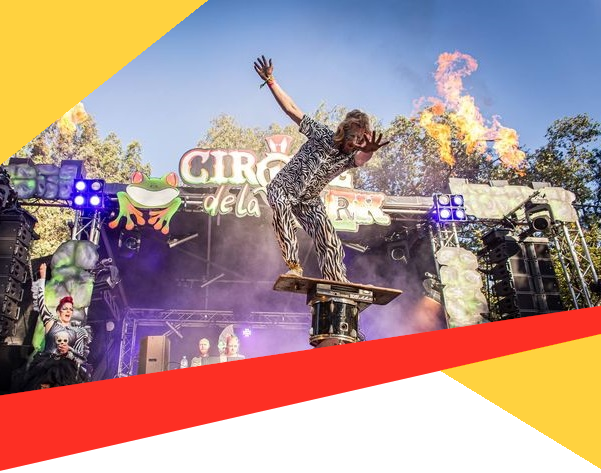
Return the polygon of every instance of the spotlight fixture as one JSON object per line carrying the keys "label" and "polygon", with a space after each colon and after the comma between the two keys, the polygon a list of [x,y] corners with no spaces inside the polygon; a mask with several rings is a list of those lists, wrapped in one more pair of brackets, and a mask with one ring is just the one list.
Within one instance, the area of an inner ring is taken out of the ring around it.
{"label": "spotlight fixture", "polygon": [[433,201],[434,205],[431,211],[432,218],[439,223],[448,222],[462,222],[467,221],[467,214],[465,210],[465,204],[464,197],[459,194],[433,194]]}
{"label": "spotlight fixture", "polygon": [[520,239],[530,236],[538,232],[545,232],[550,229],[554,221],[551,208],[546,199],[538,198],[532,198],[524,204],[524,209],[526,220],[529,228],[520,234]]}
{"label": "spotlight fixture", "polygon": [[105,181],[101,179],[94,179],[90,180],[84,179],[77,179],[74,183],[72,194],[72,202],[73,208],[80,209],[101,209],[104,205],[104,193]]}
{"label": "spotlight fixture", "polygon": [[407,240],[398,240],[387,244],[387,252],[390,258],[394,261],[400,262],[404,264],[407,264],[410,252]]}
{"label": "spotlight fixture", "polygon": [[96,266],[92,272],[95,274],[95,279],[94,277],[95,284],[104,283],[111,289],[113,289],[121,282],[121,278],[119,270],[117,266],[113,264],[113,260],[110,258],[106,258],[108,259],[101,260]]}
{"label": "spotlight fixture", "polygon": [[122,257],[127,258],[131,258],[139,253],[141,242],[141,235],[139,230],[127,231],[129,230],[122,230],[119,236],[118,245],[119,253]]}

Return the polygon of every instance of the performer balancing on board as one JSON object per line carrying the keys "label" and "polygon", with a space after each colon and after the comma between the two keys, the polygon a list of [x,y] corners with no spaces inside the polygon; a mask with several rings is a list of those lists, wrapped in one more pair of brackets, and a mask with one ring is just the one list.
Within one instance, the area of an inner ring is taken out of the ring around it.
{"label": "performer balancing on board", "polygon": [[273,226],[285,261],[289,269],[288,274],[302,276],[303,271],[299,261],[295,217],[303,228],[313,240],[323,278],[343,282],[348,282],[343,261],[344,251],[319,194],[331,180],[346,170],[365,164],[377,150],[390,142],[382,142],[382,135],[371,130],[368,116],[359,110],[353,110],[348,113],[335,132],[305,114],[275,81],[272,60],[261,56],[254,64],[255,70],[268,86],[280,107],[299,127],[299,131],[309,138],[299,150],[267,186],[268,201],[273,210]]}

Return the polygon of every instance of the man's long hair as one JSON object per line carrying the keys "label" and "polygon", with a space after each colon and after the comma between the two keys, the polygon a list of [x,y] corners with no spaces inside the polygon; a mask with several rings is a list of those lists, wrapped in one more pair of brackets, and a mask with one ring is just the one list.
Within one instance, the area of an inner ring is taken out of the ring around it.
{"label": "man's long hair", "polygon": [[336,147],[340,149],[344,141],[346,135],[350,132],[352,127],[355,126],[362,128],[368,133],[371,131],[369,119],[367,114],[357,109],[354,109],[347,113],[343,121],[339,125],[334,136],[334,143]]}

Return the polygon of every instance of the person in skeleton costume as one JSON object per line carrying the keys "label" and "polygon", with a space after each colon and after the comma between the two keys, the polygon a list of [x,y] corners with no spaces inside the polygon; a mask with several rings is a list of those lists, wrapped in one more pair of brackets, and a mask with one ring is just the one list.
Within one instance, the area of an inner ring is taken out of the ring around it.
{"label": "person in skeleton costume", "polygon": [[348,282],[343,261],[344,251],[319,194],[330,181],[346,170],[364,165],[377,150],[389,142],[382,142],[382,135],[371,130],[368,116],[357,109],[348,113],[335,132],[302,112],[274,79],[272,60],[262,56],[254,62],[255,71],[268,86],[280,107],[299,127],[299,131],[309,138],[299,150],[267,186],[267,199],[273,211],[273,227],[285,261],[289,269],[288,274],[302,276],[303,272],[299,259],[296,233],[298,222],[313,240],[322,274],[325,279],[343,282]]}
{"label": "person in skeleton costume", "polygon": [[88,353],[89,333],[84,327],[71,325],[71,320],[73,313],[73,300],[70,296],[64,297],[60,300],[56,310],[56,316],[52,315],[45,303],[44,296],[46,273],[46,264],[41,264],[40,269],[40,278],[32,284],[32,290],[35,304],[42,320],[46,334],[44,351],[34,357],[25,376],[22,391],[81,383],[89,380],[89,367],[86,363]]}

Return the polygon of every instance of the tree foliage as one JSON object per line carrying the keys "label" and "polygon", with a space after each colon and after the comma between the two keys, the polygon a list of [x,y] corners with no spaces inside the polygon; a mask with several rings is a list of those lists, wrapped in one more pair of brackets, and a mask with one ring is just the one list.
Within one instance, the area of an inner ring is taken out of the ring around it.
{"label": "tree foliage", "polygon": [[[601,125],[593,121],[585,114],[556,120],[549,128],[546,135],[547,144],[533,152],[526,153],[525,167],[518,169],[503,167],[492,151],[468,150],[461,140],[459,131],[449,116],[442,116],[440,120],[451,128],[451,150],[456,162],[452,166],[442,162],[437,142],[426,132],[417,119],[397,116],[388,127],[382,128],[377,117],[371,117],[372,125],[392,142],[378,151],[368,164],[356,172],[356,187],[401,196],[425,196],[444,191],[450,177],[463,178],[475,183],[486,183],[492,180],[507,180],[511,184],[524,185],[534,181],[542,181],[570,190],[576,194],[578,203],[590,206],[598,219],[601,214],[601,152],[599,145],[601,134]],[[240,127],[232,116],[222,115],[214,120],[203,138],[199,141],[198,146],[206,148],[249,149],[259,153],[265,149],[265,137],[274,134],[287,134],[293,138],[291,149],[293,153],[305,139],[294,124],[283,126],[274,123],[266,129]],[[334,130],[348,110],[339,106],[329,108],[323,102],[312,116]]]}
{"label": "tree foliage", "polygon": [[382,132],[391,143],[379,151],[364,168],[358,171],[358,186],[370,190],[385,192],[390,195],[409,196],[426,196],[445,191],[449,178],[463,178],[473,182],[485,182],[492,179],[519,179],[520,175],[517,170],[505,168],[499,165],[499,161],[487,151],[480,151],[476,149],[468,149],[461,139],[461,133],[449,115],[442,115],[439,123],[448,127],[450,131],[450,148],[455,161],[452,165],[445,163],[441,158],[440,146],[436,140],[426,132],[417,119],[399,116]]}
{"label": "tree foliage", "polygon": [[577,203],[586,207],[586,215],[595,215],[597,222],[601,214],[601,124],[593,121],[585,114],[569,117],[557,120],[549,127],[546,134],[547,144],[528,155],[528,176],[530,180],[548,182],[555,186],[562,187],[571,191],[576,195]]}
{"label": "tree foliage", "polygon": [[[211,126],[197,144],[199,148],[214,149],[244,149],[251,150],[260,155],[266,148],[265,139],[271,135],[284,134],[292,138],[290,148],[294,153],[307,138],[298,131],[298,127],[293,122],[283,126],[275,122],[266,128],[247,128],[240,126],[231,115],[221,115],[211,121]],[[311,116],[334,130],[345,116],[348,110],[344,107],[336,106],[328,110],[326,103],[321,103],[315,112]]]}
{"label": "tree foliage", "polygon": [[[379,151],[366,166],[355,171],[355,187],[402,196],[426,196],[445,190],[449,177],[465,178],[472,182],[484,183],[497,179],[507,180],[512,184],[526,184],[533,181],[543,181],[570,190],[576,194],[578,203],[586,207],[588,217],[584,220],[594,259],[599,259],[599,224],[601,220],[601,125],[584,114],[556,120],[547,131],[545,145],[526,155],[526,166],[520,171],[503,167],[494,155],[467,149],[461,142],[459,132],[447,115],[439,118],[451,128],[451,147],[455,162],[452,166],[441,161],[439,145],[414,118],[398,116],[386,127],[382,127],[377,117],[371,117],[372,125],[392,142]],[[94,120],[90,117],[73,134],[63,133],[57,123],[51,125],[14,156],[31,158],[37,163],[59,163],[63,159],[80,159],[84,161],[89,177],[101,177],[113,182],[127,182],[134,169],[150,173],[149,166],[143,163],[140,143],[132,142],[124,148],[116,134],[110,133],[104,140],[100,137]],[[240,126],[232,116],[222,115],[213,120],[210,127],[198,143],[199,148],[249,149],[259,156],[266,151],[265,138],[276,133],[292,136],[291,152],[296,151],[305,140],[295,124],[282,125],[275,123],[266,128],[247,128]],[[71,211],[63,209],[38,208],[33,212],[39,221],[36,229],[42,238],[34,246],[34,255],[51,254],[59,243],[69,238],[66,222],[72,219]],[[311,116],[335,129],[348,110],[339,106],[329,107],[323,102]]]}

